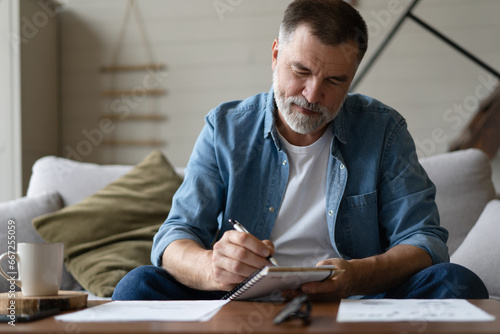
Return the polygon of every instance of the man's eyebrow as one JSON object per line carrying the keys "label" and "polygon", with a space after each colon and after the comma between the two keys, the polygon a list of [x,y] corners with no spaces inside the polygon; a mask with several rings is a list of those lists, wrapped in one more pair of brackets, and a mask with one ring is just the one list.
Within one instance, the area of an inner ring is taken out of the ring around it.
{"label": "man's eyebrow", "polygon": [[347,76],[345,75],[342,75],[338,76],[331,76],[326,79],[332,79],[339,82],[343,82],[347,81]]}
{"label": "man's eyebrow", "polygon": [[302,63],[298,62],[292,62],[291,65],[293,67],[295,67],[300,70],[311,72],[310,69],[303,65]]}
{"label": "man's eyebrow", "polygon": [[[291,66],[296,68],[299,70],[304,71],[311,72],[311,70],[299,62],[293,62],[292,61]],[[332,79],[339,82],[343,82],[347,81],[347,76],[345,75],[341,75],[337,76],[332,76],[325,78],[328,79]]]}

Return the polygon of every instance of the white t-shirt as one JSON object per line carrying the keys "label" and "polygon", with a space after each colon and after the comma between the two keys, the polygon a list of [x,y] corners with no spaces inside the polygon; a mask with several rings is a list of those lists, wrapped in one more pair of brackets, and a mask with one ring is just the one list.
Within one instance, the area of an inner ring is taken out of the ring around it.
{"label": "white t-shirt", "polygon": [[327,168],[333,132],[330,127],[320,139],[308,146],[294,146],[289,143],[279,134],[282,145],[288,157],[289,171],[289,178],[279,213],[273,228],[270,239],[275,245],[275,257],[280,266],[315,266],[319,261],[338,256],[332,246],[327,226],[326,213],[326,188]]}

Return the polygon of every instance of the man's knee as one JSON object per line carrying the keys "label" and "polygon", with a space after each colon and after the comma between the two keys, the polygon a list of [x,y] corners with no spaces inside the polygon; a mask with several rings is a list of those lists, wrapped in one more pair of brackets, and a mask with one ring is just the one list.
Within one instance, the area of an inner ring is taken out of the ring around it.
{"label": "man's knee", "polygon": [[152,299],[152,286],[162,274],[165,270],[155,266],[147,265],[145,266],[137,267],[125,275],[119,282],[115,288],[112,298],[114,300],[137,300]]}
{"label": "man's knee", "polygon": [[474,273],[468,269],[457,264],[445,263],[441,263],[426,268],[412,276],[410,279],[398,287],[386,293],[383,298],[426,299],[445,299],[449,298],[466,299],[485,299],[489,297],[487,290],[480,278]]}
{"label": "man's knee", "polygon": [[178,300],[211,299],[220,299],[228,292],[220,291],[203,291],[190,288],[177,281],[167,271],[162,268],[149,265],[151,266],[143,266],[136,268],[123,277],[117,285],[113,294],[112,299],[117,300]]}
{"label": "man's knee", "polygon": [[435,275],[434,279],[439,280],[441,285],[442,298],[478,299],[485,299],[489,298],[488,292],[482,280],[472,271],[460,265],[451,263],[441,263],[428,268]]}

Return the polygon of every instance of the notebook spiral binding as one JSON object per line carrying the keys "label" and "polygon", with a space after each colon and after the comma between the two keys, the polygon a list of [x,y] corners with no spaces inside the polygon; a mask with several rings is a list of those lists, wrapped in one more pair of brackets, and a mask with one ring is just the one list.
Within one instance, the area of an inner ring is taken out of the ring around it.
{"label": "notebook spiral binding", "polygon": [[251,287],[257,282],[261,279],[262,275],[261,276],[262,270],[264,268],[260,268],[251,275],[249,276],[243,281],[234,288],[223,297],[220,299],[224,300],[226,299],[233,300],[237,298]]}

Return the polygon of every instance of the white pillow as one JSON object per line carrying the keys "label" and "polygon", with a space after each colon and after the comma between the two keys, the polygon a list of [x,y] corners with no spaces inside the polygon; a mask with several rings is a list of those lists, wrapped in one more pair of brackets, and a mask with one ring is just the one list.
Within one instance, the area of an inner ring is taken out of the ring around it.
{"label": "white pillow", "polygon": [[62,200],[64,206],[75,204],[87,197],[91,195],[128,172],[134,167],[131,165],[100,165],[92,163],[81,162],[53,156],[47,156],[36,161],[32,169],[32,174],[26,196],[30,197],[36,194],[47,193],[58,193]]}
{"label": "white pillow", "polygon": [[477,274],[484,282],[491,296],[500,297],[500,262],[498,258],[500,255],[500,200],[495,199],[489,202],[477,222],[458,249],[451,257],[451,262],[456,263],[468,268]]}

